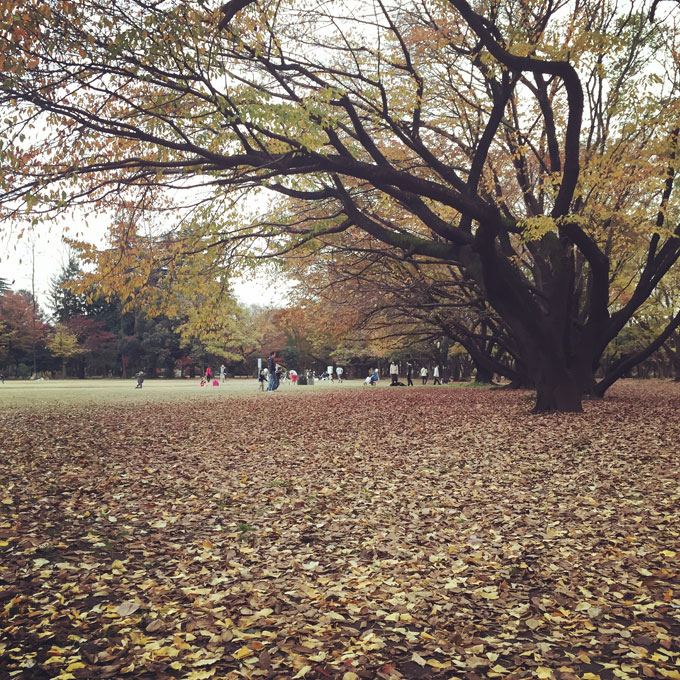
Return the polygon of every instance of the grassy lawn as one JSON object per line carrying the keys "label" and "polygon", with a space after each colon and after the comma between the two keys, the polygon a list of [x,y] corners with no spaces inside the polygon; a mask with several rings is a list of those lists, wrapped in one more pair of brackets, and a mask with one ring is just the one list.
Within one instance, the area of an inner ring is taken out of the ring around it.
{"label": "grassy lawn", "polygon": [[[259,389],[258,380],[249,378],[230,378],[216,388],[211,385],[200,387],[200,379],[145,380],[142,390],[135,389],[136,380],[132,378],[125,380],[120,379],[50,380],[31,381],[27,380],[7,380],[4,385],[0,385],[0,408],[23,406],[36,406],[54,403],[88,403],[125,402],[138,403],[193,400],[211,400],[257,393]],[[276,394],[303,393],[307,391],[345,390],[355,388],[380,390],[389,387],[389,379],[382,379],[375,387],[366,387],[361,380],[345,380],[341,383],[317,380],[313,386],[293,386],[290,382],[282,384]],[[436,389],[475,388],[480,386],[476,383],[453,383],[436,387]],[[412,389],[424,389],[419,380]]]}
{"label": "grassy lawn", "polygon": [[408,389],[363,388],[359,382],[283,388],[275,394],[258,394],[255,379],[201,389],[196,381],[145,381],[143,390],[134,390],[134,381],[7,383],[0,388],[0,646],[0,678],[147,678],[218,679],[499,678],[605,679],[614,678],[680,678],[680,466],[678,462],[680,387],[671,383],[623,381],[605,400],[585,403],[585,414],[531,416],[526,393],[432,387]]}
{"label": "grassy lawn", "polygon": [[[31,381],[27,380],[7,380],[4,385],[0,385],[0,408],[21,405],[35,405],[59,402],[64,403],[90,402],[94,403],[117,402],[127,402],[140,403],[198,399],[203,400],[222,399],[229,396],[250,394],[258,391],[259,384],[257,380],[245,378],[230,378],[217,387],[207,386],[201,388],[199,379],[153,380],[146,379],[141,390],[135,388],[137,380],[104,379]],[[294,387],[288,383],[281,386],[279,393],[300,389],[341,389],[363,386],[361,381],[355,380],[341,383],[317,382],[314,386]],[[383,381],[384,386],[389,381]]]}

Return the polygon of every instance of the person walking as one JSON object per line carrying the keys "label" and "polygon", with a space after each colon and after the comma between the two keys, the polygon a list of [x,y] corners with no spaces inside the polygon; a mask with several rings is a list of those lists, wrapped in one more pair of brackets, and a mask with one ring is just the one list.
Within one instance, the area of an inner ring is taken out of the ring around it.
{"label": "person walking", "polygon": [[276,364],[274,356],[275,356],[274,352],[271,352],[268,361],[269,385],[268,383],[267,391],[274,391],[276,388]]}
{"label": "person walking", "polygon": [[420,371],[420,376],[422,380],[422,385],[426,385],[428,377],[428,369],[424,366],[423,366]]}
{"label": "person walking", "polygon": [[343,369],[341,366],[337,366],[336,369],[336,373],[339,383],[342,383],[342,378],[344,370]]}
{"label": "person walking", "polygon": [[212,374],[212,370],[210,366],[209,365],[206,369],[205,374],[205,379],[207,383],[211,383]]}
{"label": "person walking", "polygon": [[441,385],[440,376],[440,372],[439,365],[435,365],[433,369],[433,385]]}
{"label": "person walking", "polygon": [[142,389],[145,376],[144,371],[140,371],[136,374],[137,384],[135,389]]}
{"label": "person walking", "polygon": [[413,366],[411,362],[407,362],[406,372],[407,382],[407,386],[413,386],[412,376],[413,374]]}
{"label": "person walking", "polygon": [[267,372],[266,368],[262,368],[259,373],[258,379],[259,385],[259,391],[263,391],[265,390],[264,385],[267,379]]}
{"label": "person walking", "polygon": [[224,364],[223,363],[220,367],[220,376],[219,378],[220,382],[224,382],[226,375],[226,368]]}
{"label": "person walking", "polygon": [[389,369],[391,380],[391,385],[393,386],[397,385],[398,381],[398,375],[399,373],[398,364],[393,360],[390,365],[390,369]]}

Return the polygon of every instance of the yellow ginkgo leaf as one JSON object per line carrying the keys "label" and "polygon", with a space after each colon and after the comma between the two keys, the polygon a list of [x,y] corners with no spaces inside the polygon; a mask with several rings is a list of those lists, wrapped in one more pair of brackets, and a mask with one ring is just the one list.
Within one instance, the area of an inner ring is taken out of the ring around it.
{"label": "yellow ginkgo leaf", "polygon": [[246,646],[243,646],[238,650],[234,653],[232,655],[235,659],[239,659],[247,657],[253,654],[253,650]]}

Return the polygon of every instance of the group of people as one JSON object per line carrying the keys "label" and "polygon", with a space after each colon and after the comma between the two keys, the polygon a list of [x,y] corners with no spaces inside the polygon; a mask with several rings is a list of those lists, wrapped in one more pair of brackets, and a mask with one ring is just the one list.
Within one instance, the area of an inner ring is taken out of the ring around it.
{"label": "group of people", "polygon": [[[212,368],[208,365],[205,371],[204,377],[205,383],[209,383],[213,380],[216,380],[217,378],[213,376]],[[223,363],[220,367],[219,378],[219,382],[225,381],[226,377],[226,367]]]}
{"label": "group of people", "polygon": [[[433,366],[433,373],[432,373],[434,385],[441,385],[440,369],[438,365]],[[427,367],[423,366],[420,371],[420,375],[423,385],[426,385],[429,377],[429,373]],[[409,377],[409,384],[412,385],[412,382]]]}
{"label": "group of people", "polygon": [[[288,379],[295,385],[298,383],[298,373],[293,368],[287,372],[284,367],[276,363],[276,357],[273,351],[268,358],[267,362],[267,366],[261,368],[258,376],[259,388],[260,391],[265,391],[265,383],[266,385],[266,391],[276,391],[282,382]],[[343,380],[344,369],[340,366],[334,367],[329,365],[326,370],[318,378],[322,380],[329,380],[334,383],[336,378],[341,384]],[[300,379],[300,384],[313,384],[316,378],[316,373],[310,370],[306,370],[303,376],[304,380]]]}
{"label": "group of people", "polygon": [[[399,382],[399,367],[396,361],[391,361],[389,370],[391,381],[390,386],[400,386],[404,384]],[[379,379],[378,368],[371,368],[368,375],[363,382],[367,385],[375,385]],[[406,372],[407,386],[413,386],[413,365],[409,360],[406,365]],[[433,385],[441,385],[440,369],[438,364],[433,367]],[[429,371],[425,365],[420,370],[419,374],[423,385],[426,385],[429,378]]]}
{"label": "group of people", "polygon": [[[299,375],[292,368],[287,375],[284,367],[276,363],[275,353],[273,351],[268,358],[267,365],[259,371],[259,391],[265,391],[265,383],[267,384],[266,391],[276,391],[284,379],[288,377],[295,386]],[[220,367],[219,382],[213,375],[211,367],[207,367],[199,385],[203,386],[211,384],[217,386],[226,379],[226,368],[223,363]],[[326,371],[318,377],[323,380],[334,382],[335,378],[342,384],[344,371],[341,366],[328,366]],[[403,385],[399,380],[399,367],[396,361],[391,361],[389,370],[392,386]],[[379,372],[377,368],[371,368],[368,375],[364,380],[364,384],[374,386],[379,382]],[[413,365],[409,360],[406,365],[406,377],[408,386],[413,386]],[[439,365],[434,365],[432,374],[434,385],[441,385],[440,370]],[[426,385],[429,378],[429,372],[426,366],[422,366],[419,373],[423,385]],[[136,388],[141,389],[146,375],[141,371],[136,374],[137,383]],[[304,373],[308,384],[313,384],[315,374],[308,370]]]}
{"label": "group of people", "polygon": [[[276,391],[284,377],[285,373],[285,369],[280,365],[276,363],[275,354],[273,351],[269,357],[267,363],[267,368],[263,367],[260,371],[259,378],[260,391],[264,391],[264,383],[267,382],[267,386],[266,391]],[[295,377],[297,378],[297,373]]]}
{"label": "group of people", "polygon": [[213,375],[212,368],[208,365],[205,372],[201,378],[200,386],[202,387],[206,385],[218,386],[226,380],[226,367],[223,363],[220,367],[219,380]]}
{"label": "group of people", "polygon": [[336,376],[339,383],[342,383],[344,370],[341,366],[336,366],[334,371],[333,365],[329,365],[326,370],[320,375],[320,379],[325,380],[329,380],[334,383]]}

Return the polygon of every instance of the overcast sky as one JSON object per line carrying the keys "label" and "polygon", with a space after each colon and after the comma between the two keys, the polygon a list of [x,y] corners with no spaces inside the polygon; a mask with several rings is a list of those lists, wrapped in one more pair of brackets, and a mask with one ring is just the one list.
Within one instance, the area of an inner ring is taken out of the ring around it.
{"label": "overcast sky", "polygon": [[[0,277],[5,279],[13,290],[25,289],[31,291],[32,263],[35,255],[35,283],[38,300],[44,311],[49,312],[47,305],[50,282],[62,269],[68,261],[69,253],[68,247],[62,242],[62,233],[47,234],[43,233],[29,235],[17,240],[16,235],[5,237],[0,243]],[[286,294],[280,285],[269,285],[265,275],[251,280],[243,280],[234,283],[234,291],[243,304],[272,305],[282,305],[286,303]]]}

